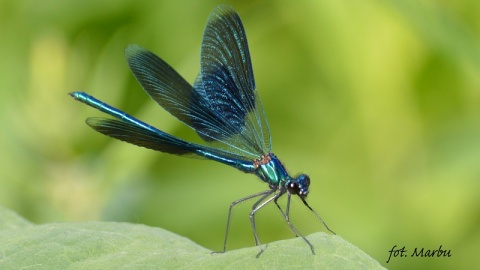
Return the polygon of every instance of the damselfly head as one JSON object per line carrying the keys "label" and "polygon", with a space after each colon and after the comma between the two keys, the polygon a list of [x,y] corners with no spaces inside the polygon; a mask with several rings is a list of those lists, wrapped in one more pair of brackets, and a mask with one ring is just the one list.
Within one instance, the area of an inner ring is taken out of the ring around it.
{"label": "damselfly head", "polygon": [[305,198],[308,194],[309,190],[310,180],[309,176],[305,174],[302,174],[298,176],[298,177],[291,180],[286,183],[286,185],[287,189],[290,194],[298,195],[303,198]]}

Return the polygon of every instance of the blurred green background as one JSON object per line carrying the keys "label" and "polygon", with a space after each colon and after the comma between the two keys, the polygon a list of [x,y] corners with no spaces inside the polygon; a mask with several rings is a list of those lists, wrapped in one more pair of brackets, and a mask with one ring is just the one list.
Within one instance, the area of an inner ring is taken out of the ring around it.
{"label": "blurred green background", "polygon": [[[480,1],[271,1],[228,1],[239,13],[245,25],[258,89],[269,120],[274,150],[292,174],[308,173],[312,180],[309,202],[336,233],[359,247],[388,268],[397,269],[464,269],[478,263],[480,248]],[[213,250],[222,249],[228,205],[234,200],[268,188],[256,178],[218,163],[177,157],[140,148],[102,136],[83,124],[87,116],[104,116],[100,112],[74,101],[67,92],[82,90],[176,136],[194,141],[195,134],[149,99],[130,73],[123,57],[123,50],[127,44],[136,43],[160,56],[192,83],[198,71],[201,39],[208,15],[220,1],[4,1],[0,3],[0,96],[2,128],[0,134],[0,203],[36,223],[97,220],[135,222],[168,229]],[[293,237],[278,211],[271,205],[258,214],[259,233],[263,243]],[[254,242],[248,219],[249,203],[244,203],[234,213],[228,249],[252,246]],[[406,248],[409,255],[415,247],[451,249],[452,258],[393,258],[387,265],[388,251],[395,245]],[[294,224],[306,234],[325,229],[296,198],[292,211]]]}

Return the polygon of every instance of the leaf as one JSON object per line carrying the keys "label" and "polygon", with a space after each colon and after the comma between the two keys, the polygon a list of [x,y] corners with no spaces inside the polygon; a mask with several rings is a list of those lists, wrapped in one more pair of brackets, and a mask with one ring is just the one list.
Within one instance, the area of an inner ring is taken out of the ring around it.
{"label": "leaf", "polygon": [[[0,232],[4,230],[18,228],[31,226],[33,224],[11,211],[0,206]],[[0,244],[2,243],[1,241]]]}
{"label": "leaf", "polygon": [[246,269],[379,269],[383,269],[380,264],[363,252],[340,237],[321,233],[311,234],[308,238],[316,249],[316,256],[312,255],[308,247],[301,238],[278,241],[268,244],[264,253],[257,259],[258,247],[253,247],[230,251],[223,254],[215,254],[185,238],[159,228],[136,224],[109,222],[57,223],[34,225],[10,211],[0,207],[0,269],[21,269],[25,268],[38,269],[147,269]]}

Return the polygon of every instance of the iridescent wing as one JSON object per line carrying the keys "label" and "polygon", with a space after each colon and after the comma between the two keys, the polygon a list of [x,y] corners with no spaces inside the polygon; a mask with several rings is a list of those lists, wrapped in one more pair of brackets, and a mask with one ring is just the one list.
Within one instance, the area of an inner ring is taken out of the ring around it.
{"label": "iridescent wing", "polygon": [[234,10],[227,6],[219,6],[213,11],[208,20],[203,39],[201,57],[201,71],[193,87],[184,80],[177,72],[161,59],[152,53],[135,45],[128,46],[126,50],[127,61],[133,73],[146,92],[160,105],[174,116],[195,130],[203,140],[233,154],[251,159],[255,159],[271,150],[271,142],[268,125],[261,102],[255,89],[255,85],[246,36],[240,18]]}
{"label": "iridescent wing", "polygon": [[95,130],[103,134],[135,145],[167,153],[183,156],[214,160],[236,168],[247,173],[254,172],[255,166],[253,162],[243,156],[239,156],[221,149],[206,146],[188,142],[166,133],[137,119],[126,113],[99,100],[83,92],[73,92],[69,94],[77,100],[110,115],[118,119],[96,118],[87,118],[86,123]]}

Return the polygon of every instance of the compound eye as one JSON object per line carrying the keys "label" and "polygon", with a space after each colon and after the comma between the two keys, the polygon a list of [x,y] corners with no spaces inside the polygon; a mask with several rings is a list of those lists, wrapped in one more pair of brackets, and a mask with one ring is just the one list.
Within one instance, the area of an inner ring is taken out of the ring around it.
{"label": "compound eye", "polygon": [[305,197],[308,195],[309,191],[310,179],[307,175],[303,174],[301,175],[300,175],[296,178],[292,180],[287,183],[287,187],[288,191],[292,194],[302,196],[300,197]]}
{"label": "compound eye", "polygon": [[289,183],[287,187],[289,192],[292,194],[297,195],[299,194],[300,190],[300,188],[297,182],[293,182],[293,181]]}

